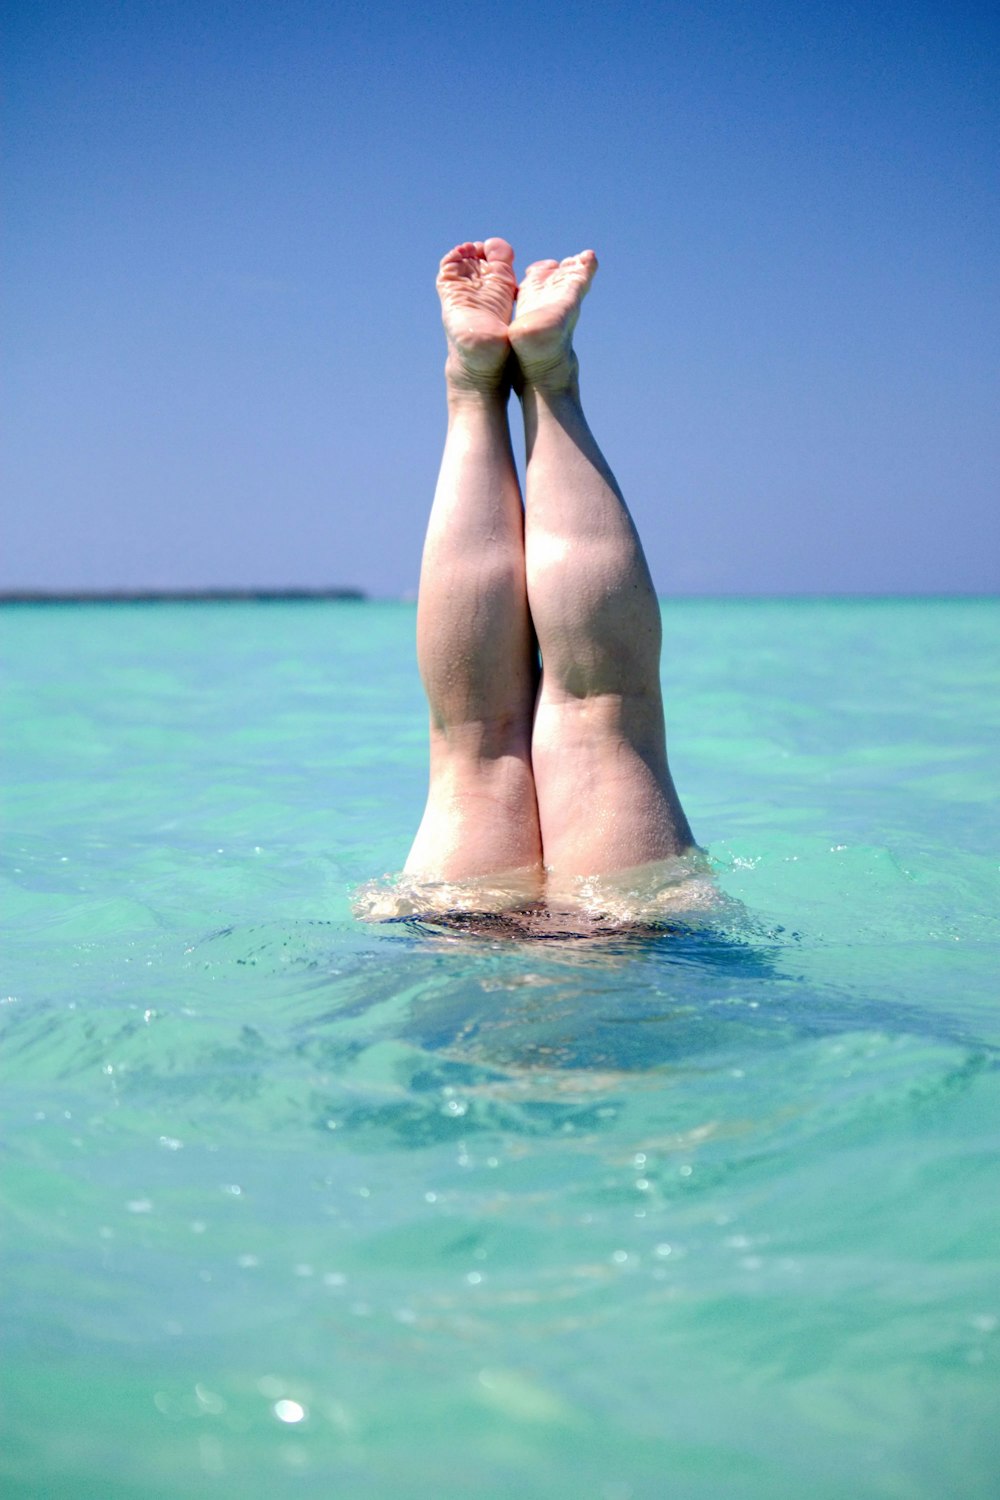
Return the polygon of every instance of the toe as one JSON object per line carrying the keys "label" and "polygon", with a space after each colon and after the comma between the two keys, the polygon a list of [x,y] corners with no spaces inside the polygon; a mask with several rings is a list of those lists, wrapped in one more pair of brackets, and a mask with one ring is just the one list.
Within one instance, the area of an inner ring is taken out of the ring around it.
{"label": "toe", "polygon": [[514,259],[514,250],[507,241],[499,237],[491,237],[484,242],[484,249],[485,257],[488,261],[512,264]]}
{"label": "toe", "polygon": [[537,261],[528,266],[524,274],[524,280],[546,275],[559,266],[559,262],[553,259]]}
{"label": "toe", "polygon": [[597,268],[597,256],[593,250],[588,249],[569,257],[560,263],[563,267],[572,268],[579,266],[586,269],[589,273]]}
{"label": "toe", "polygon": [[455,265],[467,258],[470,254],[474,254],[474,247],[466,243],[460,243],[447,252],[442,258],[440,264],[442,269],[450,265]]}
{"label": "toe", "polygon": [[572,278],[582,280],[584,292],[588,289],[598,268],[598,261],[595,252],[591,250],[586,250],[562,262],[561,268],[570,274]]}

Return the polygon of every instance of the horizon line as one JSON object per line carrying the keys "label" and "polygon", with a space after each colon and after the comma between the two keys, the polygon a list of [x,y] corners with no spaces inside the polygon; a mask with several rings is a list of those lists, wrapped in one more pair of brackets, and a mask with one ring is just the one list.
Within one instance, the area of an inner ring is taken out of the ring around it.
{"label": "horizon line", "polygon": [[[77,604],[275,602],[320,601],[416,603],[416,592],[408,590],[401,594],[373,595],[357,586],[335,586],[323,587],[291,586],[72,589],[17,588],[0,590],[0,604]],[[656,594],[661,601],[802,601],[987,600],[1000,599],[1000,591],[864,591],[852,590],[830,591],[803,590],[791,592],[715,591]]]}

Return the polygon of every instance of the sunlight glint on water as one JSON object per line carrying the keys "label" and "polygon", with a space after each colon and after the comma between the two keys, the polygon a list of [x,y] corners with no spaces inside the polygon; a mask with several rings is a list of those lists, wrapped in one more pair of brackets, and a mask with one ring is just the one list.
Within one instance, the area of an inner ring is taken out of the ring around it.
{"label": "sunlight glint on water", "polygon": [[664,671],[674,772],[724,899],[712,920],[676,924],[661,935],[528,942],[352,917],[354,888],[401,865],[425,790],[424,710],[412,655],[413,608],[367,604],[10,609],[6,612],[12,800],[2,865],[7,944],[3,1021],[5,1494],[71,1497],[317,1495],[617,1500],[987,1496],[995,1494],[1000,1186],[996,1164],[998,610],[990,602],[680,603],[667,608]]}

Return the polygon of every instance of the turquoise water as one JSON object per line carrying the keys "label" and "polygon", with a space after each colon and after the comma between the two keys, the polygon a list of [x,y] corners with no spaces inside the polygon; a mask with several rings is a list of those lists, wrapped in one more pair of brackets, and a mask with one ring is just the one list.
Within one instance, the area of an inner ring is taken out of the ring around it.
{"label": "turquoise water", "polygon": [[3,1495],[112,1500],[228,1496],[699,1500],[991,1497],[996,1493],[1000,1284],[997,748],[1000,725],[1000,609],[989,601],[676,603],[666,610],[665,676],[675,778],[729,903],[715,925],[642,940],[513,943],[364,925],[350,915],[353,886],[402,862],[423,801],[425,746],[410,606],[357,603],[10,608],[5,614],[7,811],[4,862],[3,1112]]}

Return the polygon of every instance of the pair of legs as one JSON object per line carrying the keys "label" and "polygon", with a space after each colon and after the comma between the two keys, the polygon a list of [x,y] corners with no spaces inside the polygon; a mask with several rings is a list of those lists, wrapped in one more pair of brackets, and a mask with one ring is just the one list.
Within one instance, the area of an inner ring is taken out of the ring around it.
{"label": "pair of legs", "polygon": [[[530,266],[518,287],[510,245],[497,238],[457,246],[442,261],[437,283],[449,349],[446,367],[448,431],[423,554],[418,607],[418,660],[430,707],[430,782],[427,806],[405,869],[413,876],[447,882],[518,873],[535,889],[568,890],[576,877],[608,874],[682,854],[693,842],[668,769],[659,671],[661,617],[642,547],[618,486],[588,427],[581,405],[572,333],[598,264],[593,252]],[[526,440],[526,494],[522,505],[506,413],[512,386],[522,402]]]}

